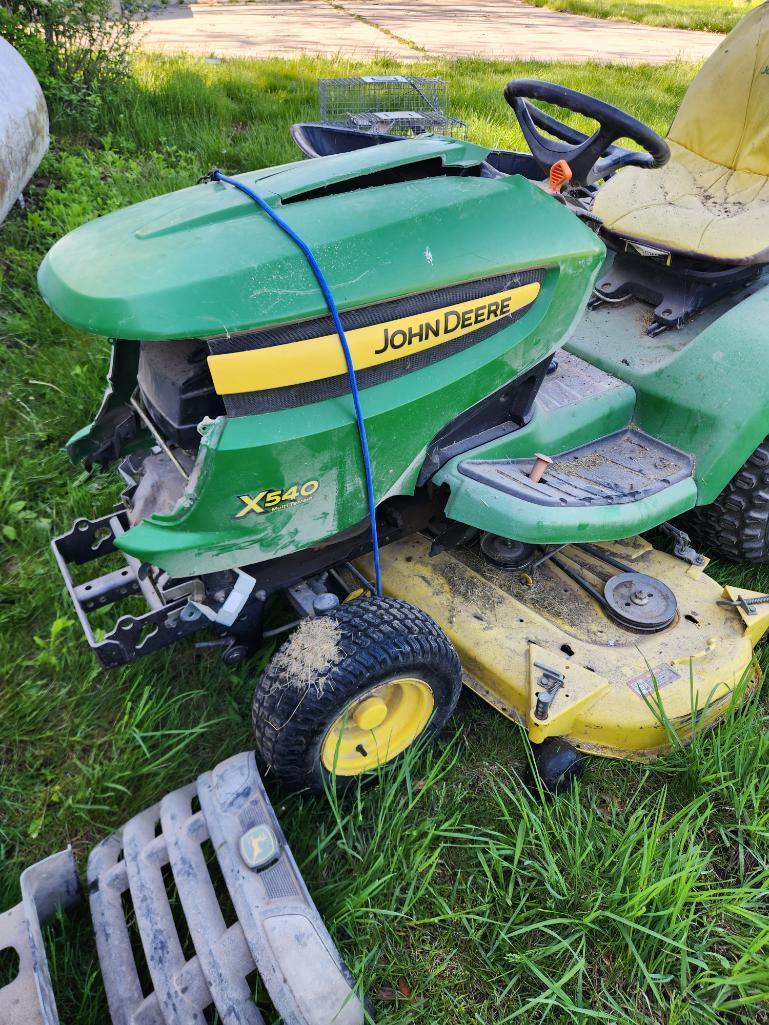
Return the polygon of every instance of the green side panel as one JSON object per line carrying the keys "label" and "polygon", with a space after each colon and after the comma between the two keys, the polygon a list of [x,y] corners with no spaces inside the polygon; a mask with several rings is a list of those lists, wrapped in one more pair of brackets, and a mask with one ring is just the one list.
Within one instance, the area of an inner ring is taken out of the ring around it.
{"label": "green side panel", "polygon": [[[220,420],[205,435],[187,499],[171,516],[152,516],[127,532],[118,543],[124,550],[173,574],[191,574],[253,563],[308,547],[360,523],[367,515],[359,442],[349,395],[296,409]],[[361,392],[377,499],[412,492],[428,446],[437,433],[457,415],[546,357],[571,329],[590,291],[603,255],[595,248],[586,257],[547,271],[540,295],[527,314],[495,335],[433,365]],[[307,501],[287,503],[266,513],[251,512],[236,516],[245,506],[240,496],[255,496],[263,491],[301,485],[315,479],[320,486]],[[523,238],[517,243],[522,261],[528,248]]]}
{"label": "green side panel", "polygon": [[650,339],[639,328],[634,308],[611,310],[602,316],[608,330],[598,330],[599,320],[590,314],[566,348],[633,386],[637,392],[636,424],[647,433],[694,455],[698,505],[711,503],[769,432],[769,406],[766,399],[766,382],[769,378],[769,347],[767,335],[769,320],[769,286],[764,286],[732,307],[722,302],[681,329]]}
{"label": "green side panel", "polygon": [[554,508],[539,506],[503,493],[463,475],[457,467],[466,459],[497,459],[530,457],[535,452],[559,453],[577,447],[630,425],[636,402],[635,391],[627,385],[551,411],[537,406],[531,421],[518,431],[452,459],[433,478],[436,483],[449,485],[451,492],[445,513],[451,518],[487,531],[531,543],[585,542],[620,539],[648,529],[693,506],[697,490],[692,480],[686,480],[638,502],[609,506]]}
{"label": "green side panel", "polygon": [[[345,309],[502,272],[507,269],[510,231],[514,230],[527,239],[529,267],[580,250],[595,251],[596,242],[585,244],[584,228],[552,199],[522,179],[444,176],[441,167],[477,167],[488,150],[461,141],[424,138],[242,174],[240,178],[266,199],[311,246],[332,287],[339,308]],[[102,335],[143,340],[212,336],[325,315],[325,304],[303,253],[255,203],[229,184],[211,182],[145,201],[85,224],[56,243],[39,268],[38,283],[44,299],[63,320],[79,328]],[[349,181],[400,165],[428,167],[420,180],[363,188]],[[348,192],[298,199],[340,181]]]}
{"label": "green side panel", "polygon": [[[121,435],[121,424],[134,419],[129,403],[136,386],[140,347],[137,341],[122,340],[113,344],[108,375],[108,385],[99,410],[93,422],[77,431],[67,442],[65,446],[72,463],[87,462],[104,454],[107,462],[112,460],[113,438]],[[121,436],[120,452],[126,453],[136,448],[143,448],[151,443],[151,437],[146,429],[131,432],[131,440]]]}

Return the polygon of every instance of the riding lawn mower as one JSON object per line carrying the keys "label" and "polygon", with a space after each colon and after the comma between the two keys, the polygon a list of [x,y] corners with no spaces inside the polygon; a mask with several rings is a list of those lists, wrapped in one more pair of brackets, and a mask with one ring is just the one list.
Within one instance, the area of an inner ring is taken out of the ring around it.
{"label": "riding lawn mower", "polygon": [[[563,87],[535,80],[512,80],[504,90],[531,151],[514,153],[435,134],[404,138],[321,124],[296,125],[292,133],[307,159],[230,178],[215,169],[196,185],[99,218],[59,240],[39,268],[39,288],[52,309],[68,324],[113,339],[108,388],[96,420],[68,441],[69,454],[89,467],[117,464],[125,486],[120,504],[106,517],[80,520],[52,546],[87,638],[106,668],[121,665],[206,629],[228,665],[240,664],[265,643],[264,606],[278,592],[289,596],[297,626],[256,683],[253,711],[257,755],[262,765],[289,788],[343,786],[444,727],[465,684],[527,730],[543,781],[556,788],[578,771],[585,753],[649,760],[723,715],[736,690],[745,698],[759,681],[753,651],[769,623],[769,597],[712,581],[696,544],[723,558],[759,563],[769,559],[769,413],[761,383],[769,372],[767,263],[769,259],[768,7],[751,12],[704,66],[688,91],[667,139],[613,106]],[[589,137],[540,109],[535,102],[553,104],[599,123]],[[641,535],[663,525],[673,552],[658,550]],[[128,612],[104,627],[103,609],[125,601]]]}
{"label": "riding lawn mower", "polygon": [[[412,138],[330,124],[296,124],[292,134],[307,159],[231,178],[214,169],[197,185],[100,218],[57,242],[39,269],[41,294],[65,322],[113,340],[108,387],[95,421],[68,441],[69,456],[91,468],[117,464],[124,486],[121,501],[108,516],[78,520],[52,547],[86,637],[105,668],[120,666],[188,637],[221,649],[227,665],[240,665],[269,640],[288,634],[256,684],[253,712],[256,751],[234,757],[137,817],[95,849],[88,863],[88,892],[113,1021],[193,1023],[215,1006],[224,1022],[263,1022],[247,982],[257,969],[282,1020],[299,1025],[361,1024],[366,1010],[304,886],[262,786],[257,764],[291,789],[345,786],[438,733],[452,715],[463,683],[527,731],[543,787],[556,792],[578,775],[586,754],[649,760],[714,723],[760,683],[754,650],[769,625],[769,596],[715,583],[697,546],[732,561],[769,562],[769,414],[761,386],[769,371],[769,206],[768,11],[766,3],[749,14],[715,52],[691,85],[667,138],[599,99],[541,81],[514,80],[504,89],[531,152],[498,150],[426,133]],[[62,852],[24,872],[21,904],[0,916],[0,944],[19,950],[20,975],[0,991],[0,1010],[12,1021],[58,1025],[39,921],[80,892],[71,852]],[[170,865],[195,951],[184,954],[161,876]],[[551,103],[599,122],[588,137],[536,105]],[[215,859],[236,912],[231,925],[223,920],[209,873]],[[288,597],[294,621],[266,629],[265,609],[280,594]],[[144,986],[128,932],[131,907],[152,985]],[[402,124],[398,110],[379,122]]]}

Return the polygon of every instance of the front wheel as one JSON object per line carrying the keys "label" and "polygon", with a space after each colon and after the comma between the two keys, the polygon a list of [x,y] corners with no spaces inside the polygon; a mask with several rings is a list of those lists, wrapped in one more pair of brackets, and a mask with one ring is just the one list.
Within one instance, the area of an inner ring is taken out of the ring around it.
{"label": "front wheel", "polygon": [[704,547],[716,556],[737,562],[762,563],[769,561],[769,437],[762,442],[712,504],[696,508],[679,518],[679,522],[695,543]]}
{"label": "front wheel", "polygon": [[253,698],[252,715],[257,752],[262,763],[282,784],[293,790],[308,788],[317,792],[331,781],[342,792],[358,777],[396,760],[417,741],[426,742],[444,728],[461,694],[461,669],[457,653],[441,629],[424,612],[406,602],[392,598],[361,598],[340,606],[328,615],[303,621],[288,641],[278,650],[260,678]]}

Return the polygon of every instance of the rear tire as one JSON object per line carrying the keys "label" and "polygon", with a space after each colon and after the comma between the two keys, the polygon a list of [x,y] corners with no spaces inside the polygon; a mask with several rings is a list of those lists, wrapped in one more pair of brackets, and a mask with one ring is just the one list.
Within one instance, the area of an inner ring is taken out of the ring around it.
{"label": "rear tire", "polygon": [[460,661],[448,638],[429,616],[409,603],[393,598],[361,598],[339,606],[332,613],[304,622],[273,657],[261,677],[253,697],[252,718],[258,758],[266,770],[288,789],[321,791],[332,782],[341,793],[359,777],[375,770],[381,763],[398,761],[412,744],[428,742],[445,726],[459,700],[462,684]]}
{"label": "rear tire", "polygon": [[695,542],[719,557],[736,562],[761,563],[769,561],[769,437],[762,442],[712,504],[696,508],[678,519],[680,524]]}

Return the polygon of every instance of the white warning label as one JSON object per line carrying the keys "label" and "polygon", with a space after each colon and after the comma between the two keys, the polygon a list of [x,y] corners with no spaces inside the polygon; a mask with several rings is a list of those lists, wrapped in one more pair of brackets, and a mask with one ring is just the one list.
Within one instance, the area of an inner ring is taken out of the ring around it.
{"label": "white warning label", "polygon": [[662,664],[641,675],[634,677],[628,681],[628,686],[638,695],[642,697],[655,693],[655,686],[660,689],[673,683],[681,677],[670,664]]}

